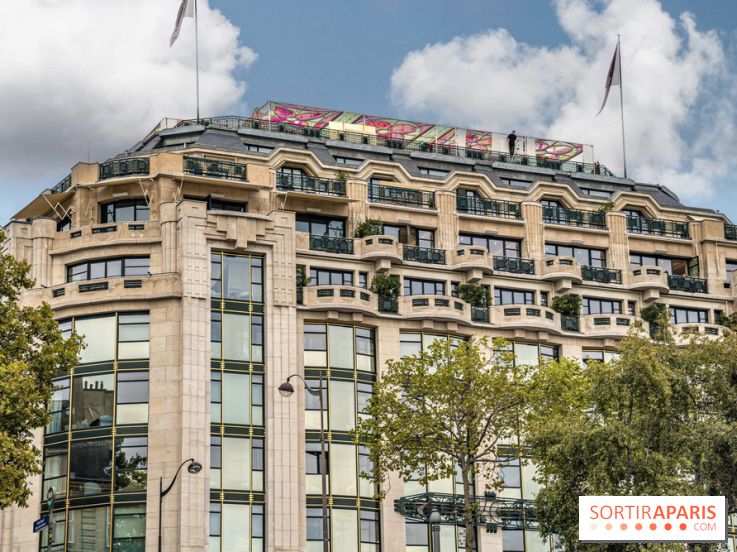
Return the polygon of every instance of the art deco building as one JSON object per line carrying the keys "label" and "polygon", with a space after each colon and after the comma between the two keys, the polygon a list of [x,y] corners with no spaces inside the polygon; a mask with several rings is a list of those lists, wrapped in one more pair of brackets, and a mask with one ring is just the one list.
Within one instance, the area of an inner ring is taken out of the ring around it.
{"label": "art deco building", "polygon": [[[520,136],[511,155],[505,135],[268,102],[249,118],[222,117],[198,121],[165,121],[125,153],[102,163],[77,163],[66,178],[26,206],[8,223],[5,250],[30,264],[36,287],[22,298],[27,304],[50,303],[64,331],[84,334],[87,345],[75,370],[57,379],[50,424],[36,433],[44,458],[44,474],[32,480],[31,507],[1,512],[0,552],[25,552],[46,544],[47,530],[34,535],[31,524],[47,511],[46,492],[55,489],[53,551],[156,550],[159,527],[159,480],[168,485],[182,461],[193,457],[205,467],[195,475],[183,470],[165,501],[161,516],[164,550],[236,552],[322,550],[321,473],[327,471],[331,545],[334,552],[430,552],[429,531],[417,506],[454,497],[460,486],[450,479],[428,485],[391,480],[384,500],[376,500],[373,484],[358,475],[368,467],[365,447],[350,434],[387,360],[418,352],[434,340],[501,335],[511,343],[517,362],[531,364],[559,356],[610,359],[643,307],[665,303],[680,334],[721,335],[720,316],[734,312],[737,229],[720,212],[683,205],[668,188],[620,178],[595,161],[588,146]],[[546,551],[527,503],[536,492],[532,466],[516,462],[502,470],[505,490],[488,502],[488,516],[477,528],[482,551]],[[282,398],[276,388],[295,372],[314,385],[324,377],[329,463],[320,462],[319,401],[294,380],[298,393]],[[461,283],[489,286],[491,306],[468,305],[455,292]],[[553,296],[575,293],[583,298],[580,316],[562,316],[551,308]],[[370,287],[380,274],[396,275],[401,284],[399,297],[377,296]],[[442,552],[463,550],[462,530],[448,523],[441,526]],[[379,234],[355,238],[355,229],[370,218],[380,221]],[[484,482],[477,482],[477,496],[484,498]]]}

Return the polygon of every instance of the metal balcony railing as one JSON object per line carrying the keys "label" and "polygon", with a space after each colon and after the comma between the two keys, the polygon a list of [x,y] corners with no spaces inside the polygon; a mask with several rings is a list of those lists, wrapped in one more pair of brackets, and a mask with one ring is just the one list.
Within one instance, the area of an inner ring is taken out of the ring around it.
{"label": "metal balcony railing", "polygon": [[726,240],[737,241],[737,225],[725,224],[724,227],[724,236]]}
{"label": "metal balcony railing", "polygon": [[575,316],[567,316],[561,315],[560,318],[561,324],[561,328],[563,331],[578,332],[580,331],[580,324],[579,317]]}
{"label": "metal balcony railing", "polygon": [[60,193],[65,191],[71,187],[71,174],[69,174],[56,185],[50,189],[50,192],[54,194],[56,193]]}
{"label": "metal balcony railing", "polygon": [[446,264],[446,258],[445,251],[441,249],[429,248],[407,245],[403,245],[403,259],[406,261],[411,261],[429,264]]}
{"label": "metal balcony railing", "polygon": [[386,203],[426,209],[435,209],[435,192],[429,191],[419,190],[379,184],[371,184],[369,188],[369,201],[377,203]]}
{"label": "metal balcony railing", "polygon": [[519,274],[535,274],[534,264],[534,260],[528,259],[516,258],[500,256],[494,256],[493,258],[492,267],[495,272],[507,272]]}
{"label": "metal balcony railing", "polygon": [[604,267],[598,267],[583,265],[581,268],[582,279],[588,281],[592,281],[600,283],[615,284],[622,284],[622,279],[621,270]]}
{"label": "metal balcony railing", "polygon": [[217,178],[243,181],[247,180],[246,164],[226,161],[185,156],[183,161],[185,174]]}
{"label": "metal balcony railing", "polygon": [[456,201],[457,211],[461,213],[501,218],[521,219],[521,203],[475,197],[463,196],[458,195]]}
{"label": "metal balcony railing", "polygon": [[486,161],[511,163],[519,165],[552,169],[571,173],[594,174],[613,176],[611,171],[598,163],[585,163],[573,161],[561,162],[541,156],[517,154],[512,156],[507,152],[484,149],[468,148],[450,144],[438,144],[431,142],[424,142],[357,132],[349,132],[337,129],[321,128],[321,129],[278,122],[272,122],[264,119],[228,116],[210,118],[185,120],[179,122],[177,126],[202,125],[231,130],[247,129],[260,129],[268,131],[367,145],[376,145],[404,151],[418,151]]}
{"label": "metal balcony railing", "polygon": [[470,309],[471,316],[471,320],[477,322],[490,322],[490,311],[488,307],[483,307],[471,306]]}
{"label": "metal balcony railing", "polygon": [[341,237],[314,235],[311,234],[309,240],[310,250],[315,251],[319,251],[340,254],[353,254],[354,248],[353,239],[349,238]]}
{"label": "metal balcony railing", "polygon": [[589,228],[595,228],[606,229],[605,212],[570,209],[563,207],[543,206],[543,222],[546,223]]}
{"label": "metal balcony railing", "polygon": [[388,298],[378,297],[378,310],[381,312],[394,313],[398,313],[398,298]]}
{"label": "metal balcony railing", "polygon": [[138,158],[117,159],[105,162],[100,165],[100,180],[133,175],[144,175],[149,173],[149,159],[144,157]]}
{"label": "metal balcony railing", "polygon": [[627,216],[627,232],[648,235],[657,235],[661,236],[682,238],[687,239],[689,235],[688,223],[679,221],[656,219],[652,219],[644,217]]}
{"label": "metal balcony railing", "polygon": [[330,196],[341,197],[346,197],[346,182],[342,180],[332,180],[319,178],[311,176],[277,173],[277,189],[281,191],[293,191],[311,193]]}
{"label": "metal balcony railing", "polygon": [[680,291],[692,293],[708,293],[708,284],[706,279],[684,275],[674,275],[668,274],[668,284],[670,289],[676,291]]}

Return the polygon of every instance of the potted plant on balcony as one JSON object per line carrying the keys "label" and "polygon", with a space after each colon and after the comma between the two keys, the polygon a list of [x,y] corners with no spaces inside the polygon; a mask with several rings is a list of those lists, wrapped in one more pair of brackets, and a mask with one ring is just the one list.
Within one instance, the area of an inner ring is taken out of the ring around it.
{"label": "potted plant on balcony", "polygon": [[376,235],[381,235],[383,232],[383,223],[376,219],[366,219],[356,225],[354,232],[354,236],[357,238],[361,238]]}
{"label": "potted plant on balcony", "polygon": [[650,325],[650,334],[653,339],[664,339],[669,321],[668,313],[666,305],[659,303],[654,303],[646,307],[643,307],[640,311],[640,317]]}
{"label": "potted plant on balcony", "polygon": [[612,201],[607,201],[597,209],[598,214],[599,213],[605,213],[610,211],[614,209],[614,205]]}
{"label": "potted plant on balcony", "polygon": [[553,297],[551,306],[554,311],[558,312],[561,316],[561,325],[564,330],[571,331],[579,331],[579,324],[578,317],[580,313],[581,304],[582,300],[580,296],[575,294],[566,294]]}
{"label": "potted plant on balcony", "polygon": [[479,284],[464,283],[458,286],[455,295],[456,295],[471,306],[471,312],[472,320],[488,322],[489,319],[488,308],[490,304],[490,292],[487,286]]}
{"label": "potted plant on balcony", "polygon": [[398,307],[397,300],[399,295],[400,281],[398,276],[384,273],[379,273],[374,276],[371,283],[370,290],[378,296],[379,304],[379,310],[383,312],[397,312]]}
{"label": "potted plant on balcony", "polygon": [[306,275],[306,270],[304,265],[297,265],[296,270],[296,281],[297,303],[302,305],[303,301],[303,291],[304,287],[309,286],[311,281],[311,277]]}

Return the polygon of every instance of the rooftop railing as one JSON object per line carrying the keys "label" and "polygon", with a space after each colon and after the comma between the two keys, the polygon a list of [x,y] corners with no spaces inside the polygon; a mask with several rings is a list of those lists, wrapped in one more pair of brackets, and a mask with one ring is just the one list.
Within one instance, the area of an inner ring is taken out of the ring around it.
{"label": "rooftop railing", "polygon": [[219,160],[185,156],[183,161],[185,174],[225,179],[238,180],[245,181],[247,178],[246,165],[242,163],[238,163]]}
{"label": "rooftop railing", "polygon": [[492,267],[495,272],[506,272],[518,274],[534,274],[534,260],[528,259],[499,256],[493,256]]}
{"label": "rooftop railing", "polygon": [[149,159],[145,157],[136,158],[116,159],[100,164],[100,180],[135,175],[144,175],[149,173]]}
{"label": "rooftop railing", "polygon": [[325,179],[304,175],[297,175],[281,173],[277,173],[276,177],[277,185],[277,189],[281,191],[296,191],[338,197],[346,197],[346,182],[342,180],[333,180]]}
{"label": "rooftop railing", "polygon": [[358,144],[382,146],[397,150],[418,151],[495,162],[502,162],[574,173],[610,176],[615,176],[609,169],[598,163],[586,163],[573,161],[561,162],[541,156],[519,154],[511,155],[507,152],[463,147],[452,144],[437,144],[433,142],[420,142],[416,140],[406,140],[394,137],[384,137],[366,133],[345,131],[326,128],[321,129],[278,122],[271,122],[265,119],[229,116],[211,118],[184,120],[179,122],[178,126],[195,125],[199,124],[232,130],[247,129],[258,129],[330,140],[335,140]]}
{"label": "rooftop railing", "polygon": [[514,202],[473,197],[463,196],[458,195],[456,199],[456,203],[457,211],[461,213],[502,218],[521,219],[521,207],[520,203]]}
{"label": "rooftop railing", "polygon": [[71,173],[64,178],[60,182],[50,189],[51,194],[61,193],[65,191],[71,187]]}
{"label": "rooftop railing", "polygon": [[684,275],[674,275],[668,274],[668,284],[670,289],[676,291],[680,291],[692,293],[708,293],[708,284],[706,279]]}
{"label": "rooftop railing", "polygon": [[688,223],[679,221],[645,218],[647,217],[627,216],[627,232],[648,235],[657,235],[661,236],[682,238],[687,239],[689,235]]}
{"label": "rooftop railing", "polygon": [[354,250],[353,240],[350,238],[321,235],[312,235],[311,233],[309,243],[311,251],[319,251],[340,254],[353,254]]}
{"label": "rooftop railing", "polygon": [[583,280],[609,284],[622,284],[622,279],[621,270],[604,267],[599,267],[584,265],[581,268],[581,274]]}
{"label": "rooftop railing", "polygon": [[441,249],[430,248],[408,245],[403,245],[403,259],[406,261],[411,261],[429,264],[446,264],[446,258],[445,251]]}
{"label": "rooftop railing", "polygon": [[429,191],[419,190],[379,184],[370,184],[369,189],[369,202],[396,204],[405,206],[428,209],[435,209],[435,192]]}
{"label": "rooftop railing", "polygon": [[737,241],[737,225],[725,224],[724,227],[724,236],[726,240]]}
{"label": "rooftop railing", "polygon": [[606,229],[605,212],[570,209],[563,207],[543,206],[543,222],[546,223],[589,228],[595,228]]}

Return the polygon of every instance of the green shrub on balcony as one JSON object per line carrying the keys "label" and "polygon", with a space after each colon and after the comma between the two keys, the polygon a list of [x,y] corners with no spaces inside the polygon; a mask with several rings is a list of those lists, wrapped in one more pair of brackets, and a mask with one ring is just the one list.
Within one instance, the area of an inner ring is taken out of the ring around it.
{"label": "green shrub on balcony", "polygon": [[383,299],[392,300],[398,297],[401,284],[398,276],[381,273],[375,275],[372,280],[370,290]]}
{"label": "green shrub on balcony", "polygon": [[574,294],[565,294],[553,297],[551,306],[553,310],[566,317],[575,317],[579,316],[582,302],[581,296]]}
{"label": "green shrub on balcony", "polygon": [[644,307],[640,311],[640,316],[644,321],[649,323],[651,336],[655,339],[665,339],[669,322],[669,314],[666,305],[659,303],[654,303],[654,304]]}
{"label": "green shrub on balcony", "polygon": [[383,232],[383,223],[376,219],[365,219],[357,225],[354,231],[354,236],[357,238],[361,238],[369,236],[377,235],[381,235]]}
{"label": "green shrub on balcony", "polygon": [[490,303],[490,293],[488,287],[483,285],[477,284],[465,283],[459,285],[457,289],[457,296],[473,307],[479,307],[481,308],[488,307]]}

